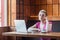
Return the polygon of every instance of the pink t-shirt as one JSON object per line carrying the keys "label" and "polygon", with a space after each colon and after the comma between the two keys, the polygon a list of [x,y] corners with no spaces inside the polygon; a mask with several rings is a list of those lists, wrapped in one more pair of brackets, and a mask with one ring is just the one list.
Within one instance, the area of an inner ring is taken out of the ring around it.
{"label": "pink t-shirt", "polygon": [[[36,24],[36,28],[40,29],[40,23],[42,22],[37,22]],[[45,22],[43,29],[46,30],[46,24]],[[49,24],[52,24],[52,22],[49,22]]]}
{"label": "pink t-shirt", "polygon": [[[36,24],[36,28],[39,28],[40,30],[40,22],[37,22]],[[40,40],[51,40],[51,38],[40,38]],[[43,28],[46,29],[46,25],[45,24]],[[49,22],[49,24],[52,24],[52,22]]]}

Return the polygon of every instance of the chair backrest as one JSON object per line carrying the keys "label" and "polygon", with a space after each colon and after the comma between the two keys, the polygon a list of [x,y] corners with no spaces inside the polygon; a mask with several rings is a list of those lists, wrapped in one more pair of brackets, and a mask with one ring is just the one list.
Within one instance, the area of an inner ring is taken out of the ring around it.
{"label": "chair backrest", "polygon": [[53,22],[52,25],[52,31],[55,32],[60,32],[60,21],[51,21]]}
{"label": "chair backrest", "polygon": [[31,26],[35,24],[35,23],[39,21],[40,20],[28,20],[26,23],[27,29]]}

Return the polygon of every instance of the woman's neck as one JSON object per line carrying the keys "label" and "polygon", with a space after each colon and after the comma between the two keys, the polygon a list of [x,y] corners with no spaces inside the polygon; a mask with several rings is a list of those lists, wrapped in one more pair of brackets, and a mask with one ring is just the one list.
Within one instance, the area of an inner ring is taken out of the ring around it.
{"label": "woman's neck", "polygon": [[46,20],[42,21],[43,24],[47,23],[46,22]]}

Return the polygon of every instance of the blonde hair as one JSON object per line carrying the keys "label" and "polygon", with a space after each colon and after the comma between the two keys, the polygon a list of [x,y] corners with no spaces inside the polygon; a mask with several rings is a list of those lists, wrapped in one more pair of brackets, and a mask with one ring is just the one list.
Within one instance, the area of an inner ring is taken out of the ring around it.
{"label": "blonde hair", "polygon": [[44,10],[40,10],[38,16],[40,21],[40,13],[41,15],[44,14],[47,16],[47,12]]}
{"label": "blonde hair", "polygon": [[47,12],[44,10],[40,10],[39,12],[39,16],[41,14],[45,14],[47,17]]}

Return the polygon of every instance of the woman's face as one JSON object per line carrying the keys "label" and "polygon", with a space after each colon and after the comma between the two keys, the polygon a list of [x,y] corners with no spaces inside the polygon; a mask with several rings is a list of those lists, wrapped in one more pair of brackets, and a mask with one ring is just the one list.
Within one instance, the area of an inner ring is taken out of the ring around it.
{"label": "woman's face", "polygon": [[42,21],[46,20],[46,17],[45,12],[44,14],[40,14],[40,18]]}

